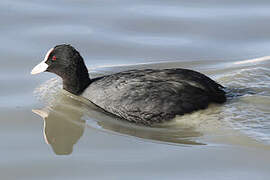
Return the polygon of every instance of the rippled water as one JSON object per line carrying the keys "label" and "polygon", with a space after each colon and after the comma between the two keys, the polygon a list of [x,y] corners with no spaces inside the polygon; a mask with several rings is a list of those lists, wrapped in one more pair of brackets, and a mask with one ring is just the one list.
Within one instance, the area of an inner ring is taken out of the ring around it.
{"label": "rippled water", "polygon": [[[0,1],[1,29],[1,62],[0,71],[1,91],[0,98],[1,136],[0,169],[1,179],[125,179],[181,179],[269,179],[270,121],[270,36],[269,31],[270,1],[230,0],[208,0],[201,2],[193,0],[169,1],[124,1],[120,0],[102,1],[41,1],[21,0],[7,1]],[[118,120],[102,111],[86,100],[74,96],[61,90],[61,81],[52,74],[47,73],[37,76],[30,76],[30,71],[44,56],[48,49],[59,43],[70,43],[80,51],[86,62],[91,76],[98,76],[135,68],[172,68],[179,67],[193,69],[206,74],[226,87],[229,101],[223,105],[212,105],[207,109],[176,118],[170,122],[152,127],[144,127]]]}

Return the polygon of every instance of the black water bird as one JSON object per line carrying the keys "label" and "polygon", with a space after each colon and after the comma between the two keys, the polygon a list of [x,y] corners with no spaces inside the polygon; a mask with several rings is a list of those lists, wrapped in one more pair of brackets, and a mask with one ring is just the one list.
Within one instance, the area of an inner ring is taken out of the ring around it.
{"label": "black water bird", "polygon": [[207,108],[210,103],[224,103],[226,100],[226,96],[222,86],[203,74],[192,70],[176,68],[172,69],[156,69],[130,70],[121,72],[92,79],[90,79],[88,72],[82,57],[78,51],[70,45],[64,44],[56,46],[48,51],[43,61],[32,69],[31,75],[46,71],[54,73],[61,77],[63,81],[63,89],[73,94],[81,96],[86,98],[104,110],[132,122],[148,125],[165,121],[172,119],[177,115],[183,115],[198,110]]}

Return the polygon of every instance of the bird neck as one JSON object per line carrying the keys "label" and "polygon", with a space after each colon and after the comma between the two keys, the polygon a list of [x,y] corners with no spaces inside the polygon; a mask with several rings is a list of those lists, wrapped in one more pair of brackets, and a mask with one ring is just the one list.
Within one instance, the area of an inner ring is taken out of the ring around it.
{"label": "bird neck", "polygon": [[67,77],[62,77],[63,81],[63,89],[71,93],[76,95],[80,95],[89,85],[91,83],[91,79],[89,78],[89,74],[87,69],[83,61],[80,62],[82,63],[79,63],[76,69],[76,70],[73,71],[72,68],[70,69]]}
{"label": "bird neck", "polygon": [[91,82],[90,78],[88,77],[86,78],[82,78],[84,79],[80,78],[81,79],[76,78],[71,79],[67,80],[63,80],[63,89],[75,95],[80,95],[88,86]]}

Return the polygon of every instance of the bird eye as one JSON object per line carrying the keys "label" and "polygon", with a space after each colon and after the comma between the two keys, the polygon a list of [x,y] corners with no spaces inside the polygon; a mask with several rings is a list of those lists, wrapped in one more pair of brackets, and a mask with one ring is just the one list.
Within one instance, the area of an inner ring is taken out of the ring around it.
{"label": "bird eye", "polygon": [[56,60],[56,56],[53,56],[52,59],[54,62]]}

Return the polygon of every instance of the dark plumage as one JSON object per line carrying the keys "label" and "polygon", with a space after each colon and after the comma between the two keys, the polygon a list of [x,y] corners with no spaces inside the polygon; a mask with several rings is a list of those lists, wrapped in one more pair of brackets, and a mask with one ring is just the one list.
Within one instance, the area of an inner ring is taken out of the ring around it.
{"label": "dark plumage", "polygon": [[[131,70],[118,73],[93,79],[89,78],[88,72],[81,56],[71,45],[59,45],[52,50],[44,61],[48,66],[45,71],[52,72],[60,76],[63,80],[63,88],[71,93],[85,97],[98,106],[109,112],[125,119],[129,121],[149,125],[153,123],[161,122],[172,119],[177,115],[182,115],[197,110],[206,108],[211,103],[222,103],[226,101],[225,93],[222,89],[223,87],[211,79],[201,73],[185,69],[168,69],[156,70],[152,69],[138,70]],[[56,60],[52,60],[55,55]]]}

